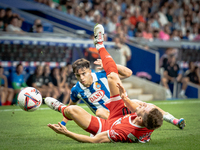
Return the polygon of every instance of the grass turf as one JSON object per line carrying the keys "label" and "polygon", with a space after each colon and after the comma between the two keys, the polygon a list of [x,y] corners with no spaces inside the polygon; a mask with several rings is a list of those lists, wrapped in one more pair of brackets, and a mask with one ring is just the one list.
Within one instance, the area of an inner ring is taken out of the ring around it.
{"label": "grass turf", "polygon": [[[36,150],[49,149],[47,150],[71,149],[75,150],[76,149],[82,150],[86,149],[105,150],[115,149],[116,150],[121,149],[158,150],[172,149],[174,150],[178,149],[187,150],[195,150],[200,149],[199,138],[200,140],[200,115],[199,111],[200,105],[200,100],[186,100],[160,101],[152,102],[164,110],[172,114],[178,118],[184,117],[187,125],[183,131],[174,126],[166,122],[165,121],[162,127],[154,131],[151,137],[151,141],[145,144],[137,143],[103,143],[99,144],[85,143],[80,143],[62,135],[59,135],[47,127],[47,123],[56,123],[62,121],[62,116],[60,113],[50,110],[46,105],[42,105],[39,109],[34,112],[26,112],[22,110],[17,106],[8,106],[0,107],[0,149],[5,150],[9,149],[16,150],[31,149]],[[82,134],[89,135],[89,134],[76,125],[73,121],[69,121],[66,125],[68,129],[73,132]],[[79,105],[91,113],[91,111],[83,104]]]}

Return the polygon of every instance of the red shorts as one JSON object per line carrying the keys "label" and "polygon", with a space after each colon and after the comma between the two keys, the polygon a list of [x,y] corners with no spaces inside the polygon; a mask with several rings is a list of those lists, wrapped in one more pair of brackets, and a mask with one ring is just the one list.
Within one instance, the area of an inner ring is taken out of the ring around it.
{"label": "red shorts", "polygon": [[88,132],[94,135],[98,134],[96,133],[101,133],[101,132],[109,130],[113,123],[120,118],[126,115],[131,113],[129,109],[126,107],[125,106],[123,101],[119,95],[118,95],[111,97],[110,100],[105,103],[105,106],[109,109],[110,113],[108,119],[103,119],[98,117],[92,116],[92,118],[89,127],[85,130]]}

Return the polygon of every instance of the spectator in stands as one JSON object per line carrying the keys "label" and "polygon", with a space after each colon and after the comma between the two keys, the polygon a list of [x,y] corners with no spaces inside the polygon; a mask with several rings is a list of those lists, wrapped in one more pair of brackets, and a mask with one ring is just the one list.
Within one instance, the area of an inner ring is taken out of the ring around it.
{"label": "spectator in stands", "polygon": [[153,37],[154,41],[160,40],[159,30],[155,29],[153,32]]}
{"label": "spectator in stands", "polygon": [[169,99],[172,98],[172,95],[168,85],[169,82],[175,83],[173,82],[180,82],[182,83],[182,87],[181,91],[178,96],[180,98],[186,98],[185,93],[185,91],[187,87],[188,81],[189,81],[188,78],[182,76],[181,72],[179,68],[179,66],[176,62],[176,58],[175,55],[171,55],[168,59],[168,63],[164,69],[165,69],[163,76],[163,79],[162,77],[161,81],[163,85],[166,89],[167,98]]}
{"label": "spectator in stands", "polygon": [[183,36],[183,39],[187,40],[191,40],[191,36],[190,38],[191,34],[190,30],[188,30],[187,29],[186,34],[187,35]]}
{"label": "spectator in stands", "polygon": [[12,17],[11,20],[10,24],[6,27],[6,31],[10,32],[19,33],[24,33],[24,32],[19,26],[19,22],[18,24],[19,19],[16,17]]}
{"label": "spectator in stands", "polygon": [[57,88],[53,85],[51,76],[50,75],[51,71],[49,65],[45,65],[44,68],[43,79],[44,77],[44,85],[48,87],[49,89],[53,89],[51,91],[51,96],[54,98],[58,98],[59,95],[58,92]]}
{"label": "spectator in stands", "polygon": [[121,40],[119,36],[119,35],[114,38],[115,45],[118,51],[119,49],[121,57],[120,61],[120,65],[127,66],[127,60],[128,62],[131,58],[131,53],[130,49],[127,45],[126,46],[124,42],[125,40],[121,38]]}
{"label": "spectator in stands", "polygon": [[68,85],[67,80],[67,67],[62,67],[60,70],[61,78],[60,82],[61,81],[59,86],[62,87],[59,89],[64,90],[62,92],[64,95],[63,99],[63,103],[66,104],[69,102],[70,98],[71,89]]}
{"label": "spectator in stands", "polygon": [[86,21],[90,22],[94,21],[94,9],[89,9],[91,10],[87,11],[87,13],[85,17]]}
{"label": "spectator in stands", "polygon": [[44,79],[42,75],[43,73],[43,67],[41,66],[37,66],[35,70],[34,74],[30,75],[27,80],[27,82],[26,82],[28,86],[36,88],[38,90],[39,90],[43,97],[47,97],[51,96],[52,88],[51,90],[48,86],[44,85]]}
{"label": "spectator in stands", "polygon": [[66,68],[67,72],[67,82],[70,89],[77,83],[77,80],[73,72],[72,65],[71,63],[67,63],[66,67],[67,69]]}
{"label": "spectator in stands", "polygon": [[146,39],[151,40],[149,39],[153,39],[152,29],[153,30],[150,25],[151,24],[146,24],[146,28],[143,32],[142,35],[143,33],[143,38]]}
{"label": "spectator in stands", "polygon": [[0,18],[0,31],[3,31],[4,29],[4,24],[3,19]]}
{"label": "spectator in stands", "polygon": [[161,30],[159,33],[160,39],[161,39],[165,41],[169,40],[170,38],[171,31],[169,27],[169,25],[165,25],[164,28],[164,30]]}
{"label": "spectator in stands", "polygon": [[4,70],[4,69],[1,65],[0,68],[0,95],[1,105],[11,105],[13,100],[14,92],[14,90],[13,89],[8,87],[8,82],[7,77],[3,74]]}
{"label": "spectator in stands", "polygon": [[12,10],[11,8],[6,8],[5,12],[4,21],[4,28],[5,32],[8,25],[11,21],[12,15],[13,15]]}
{"label": "spectator in stands", "polygon": [[173,52],[172,48],[167,48],[165,51],[165,52],[161,57],[159,61],[159,66],[165,68],[166,68],[166,67],[168,64],[168,59],[172,54],[173,56]]}
{"label": "spectator in stands", "polygon": [[159,29],[161,26],[161,22],[160,24],[158,12],[155,12],[150,18],[150,26],[155,29]]}
{"label": "spectator in stands", "polygon": [[171,9],[168,9],[168,11],[166,15],[168,20],[168,21],[172,23],[173,19],[173,8],[169,8]]}
{"label": "spectator in stands", "polygon": [[200,26],[198,30],[198,35],[195,36],[194,41],[200,41]]}
{"label": "spectator in stands", "polygon": [[58,5],[54,8],[57,10],[62,11],[62,6],[60,5]]}
{"label": "spectator in stands", "polygon": [[[90,60],[91,68],[91,69],[95,69],[94,61],[95,61],[99,58],[100,58],[99,54],[96,48],[92,47],[87,48],[85,50],[85,54],[84,52],[85,57],[89,62]],[[94,39],[94,35],[92,34],[90,39],[94,40],[92,39]]]}
{"label": "spectator in stands", "polygon": [[199,67],[195,66],[195,63],[193,62],[189,62],[189,71],[188,69],[185,73],[185,76],[188,77],[190,82],[200,85],[200,71]]}
{"label": "spectator in stands", "polygon": [[56,67],[52,69],[52,73],[51,74],[52,78],[52,82],[57,89],[59,94],[59,97],[63,96],[62,95],[64,96],[62,100],[61,101],[65,102],[65,105],[68,101],[68,99],[70,94],[68,90],[66,90],[65,86],[67,79],[66,81],[67,77],[66,73],[63,69],[64,73],[63,71],[61,75],[61,73],[59,69],[59,68]]}
{"label": "spectator in stands", "polygon": [[139,8],[137,7],[136,6],[134,13],[129,19],[130,23],[134,25],[135,27],[137,23],[140,22],[146,23],[145,22],[147,21],[145,21],[143,16],[142,16]]}
{"label": "spectator in stands", "polygon": [[178,34],[178,30],[174,29],[172,32],[170,39],[176,41],[180,41],[180,38]]}
{"label": "spectator in stands", "polygon": [[31,29],[30,28],[30,32],[32,32],[36,33],[36,31],[37,25],[41,25],[42,23],[43,22],[39,19],[35,19],[34,23]]}
{"label": "spectator in stands", "polygon": [[36,33],[43,33],[43,28],[42,24],[38,24],[37,26],[36,24]]}
{"label": "spectator in stands", "polygon": [[23,18],[18,18],[18,27],[21,28],[24,20]]}
{"label": "spectator in stands", "polygon": [[4,31],[4,24],[5,10],[4,9],[0,9],[0,31]]}
{"label": "spectator in stands", "polygon": [[113,15],[112,17],[111,15],[111,19],[106,26],[107,29],[109,33],[112,33],[116,31],[117,24],[119,23],[118,18],[118,16],[117,15]]}
{"label": "spectator in stands", "polygon": [[2,8],[0,8],[0,19],[2,19],[3,20],[5,16],[5,10]]}
{"label": "spectator in stands", "polygon": [[14,103],[17,103],[17,98],[18,94],[23,88],[27,87],[27,86],[24,80],[23,70],[23,66],[20,62],[19,65],[18,63],[16,67],[16,71],[14,71],[11,75],[11,80],[12,86],[14,90],[15,96]]}
{"label": "spectator in stands", "polygon": [[159,21],[161,24],[161,26],[163,26],[167,24],[168,24],[168,20],[166,15],[166,11],[165,13],[166,9],[165,6],[162,6],[159,10],[158,14],[159,16]]}

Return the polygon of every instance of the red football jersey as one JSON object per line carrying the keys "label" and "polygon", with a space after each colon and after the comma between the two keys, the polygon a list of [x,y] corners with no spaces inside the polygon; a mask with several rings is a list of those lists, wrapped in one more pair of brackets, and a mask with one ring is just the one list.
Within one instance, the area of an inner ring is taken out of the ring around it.
{"label": "red football jersey", "polygon": [[123,117],[114,122],[109,131],[108,132],[108,136],[111,141],[116,142],[131,142],[129,143],[138,142],[145,143],[149,141],[150,139],[151,133],[155,130],[150,130],[144,127],[138,126],[134,124],[130,121],[137,117],[137,115],[127,115]]}

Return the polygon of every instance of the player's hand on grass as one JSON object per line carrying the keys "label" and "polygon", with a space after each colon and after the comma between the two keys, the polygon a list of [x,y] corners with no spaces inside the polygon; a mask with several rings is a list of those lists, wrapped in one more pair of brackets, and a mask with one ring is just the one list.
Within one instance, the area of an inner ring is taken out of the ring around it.
{"label": "player's hand on grass", "polygon": [[96,59],[98,60],[94,61],[94,64],[100,66],[98,67],[96,68],[101,70],[102,68],[103,70],[103,64],[101,59]]}
{"label": "player's hand on grass", "polygon": [[67,132],[67,128],[64,126],[59,122],[57,123],[59,124],[48,124],[47,126],[49,127],[57,133],[60,134],[65,134]]}
{"label": "player's hand on grass", "polygon": [[121,98],[124,99],[126,98],[126,93],[124,87],[119,83],[117,83],[117,87],[119,88],[119,93]]}

